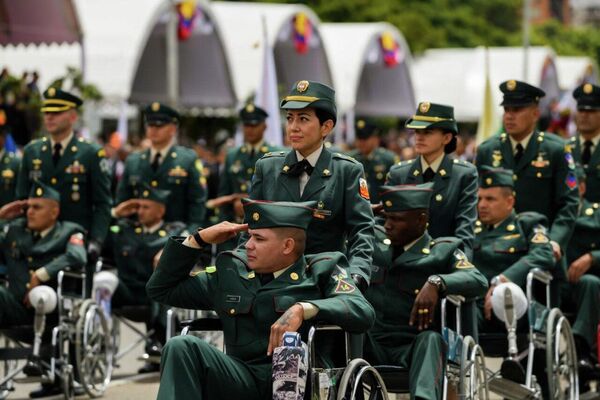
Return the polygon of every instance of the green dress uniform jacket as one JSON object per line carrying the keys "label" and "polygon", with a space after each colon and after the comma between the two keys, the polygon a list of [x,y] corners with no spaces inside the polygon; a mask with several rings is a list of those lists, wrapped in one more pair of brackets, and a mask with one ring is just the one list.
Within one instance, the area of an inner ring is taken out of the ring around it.
{"label": "green dress uniform jacket", "polygon": [[486,165],[498,168],[510,169],[514,171],[516,199],[515,209],[517,213],[528,211],[535,211],[547,216],[550,225],[549,234],[550,239],[558,243],[564,254],[571,236],[579,204],[575,171],[575,165],[570,150],[563,140],[554,134],[534,131],[519,163],[515,163],[510,140],[507,133],[502,133],[487,140],[479,146],[476,156],[476,165],[481,166]]}
{"label": "green dress uniform jacket", "polygon": [[[268,398],[271,390],[271,360],[266,355],[271,325],[290,307],[298,302],[308,302],[318,307],[319,311],[311,321],[337,325],[350,332],[364,332],[372,326],[374,315],[373,309],[353,284],[346,271],[346,258],[338,252],[307,255],[300,258],[279,276],[263,286],[254,272],[248,268],[245,250],[220,253],[215,266],[190,277],[190,269],[198,259],[200,250],[181,245],[182,238],[172,238],[167,243],[158,266],[147,284],[148,295],[154,300],[170,306],[195,309],[215,310],[222,321],[227,354],[201,372],[208,374],[213,370],[217,372],[230,360],[237,360],[235,385],[231,378],[215,372],[212,382],[202,382],[202,378],[185,369],[171,370],[182,360],[169,358],[169,350],[172,340],[167,344],[162,369],[163,373],[158,398],[203,398],[202,393],[212,390],[208,387],[227,387],[210,398],[235,398],[227,396],[237,386],[248,384],[247,379],[255,379],[263,383],[257,385],[262,396],[257,395],[256,390],[247,394],[247,398]],[[254,377],[250,378],[243,373],[248,366],[252,367]],[[299,331],[304,332],[307,328],[305,323]],[[190,366],[199,361],[195,359],[190,361]],[[187,337],[182,336],[179,342],[185,341]]]}
{"label": "green dress uniform jacket", "polygon": [[315,200],[319,211],[309,226],[307,232],[306,254],[313,254],[330,251],[345,251],[349,261],[349,272],[359,274],[368,281],[371,273],[373,228],[374,218],[368,198],[368,190],[362,166],[359,162],[343,154],[330,152],[325,146],[320,156],[301,196],[299,186],[299,178],[287,174],[290,165],[298,162],[295,151],[280,151],[267,154],[257,162],[249,198],[257,200],[305,202]]}
{"label": "green dress uniform jacket", "polygon": [[149,150],[133,153],[127,157],[122,178],[117,188],[117,204],[132,198],[137,198],[140,194],[140,184],[146,183],[155,188],[171,191],[164,218],[166,222],[181,221],[185,223],[193,230],[202,225],[204,221],[206,212],[205,204],[207,199],[206,180],[202,175],[203,165],[193,150],[180,146],[173,146],[168,150],[167,155],[155,173],[152,169]]}
{"label": "green dress uniform jacket", "polygon": [[[365,295],[376,311],[375,325],[367,334],[364,352],[366,360],[373,364],[396,365],[410,369],[410,390],[412,398],[436,399],[441,398],[441,392],[446,351],[439,333],[440,327],[436,321],[428,330],[418,331],[417,326],[410,326],[409,321],[414,302],[420,290],[431,275],[439,275],[447,286],[446,294],[456,294],[471,298],[484,295],[487,287],[486,279],[469,261],[460,249],[461,240],[450,237],[432,239],[427,232],[410,248],[393,260],[393,250],[382,226],[376,226],[376,233],[373,273],[371,283]],[[435,316],[440,316],[438,308]]]}
{"label": "green dress uniform jacket", "polygon": [[[7,267],[8,289],[0,288],[3,293],[0,294],[0,326],[16,317],[11,314],[19,311],[11,307],[15,303],[6,303],[9,298],[21,305],[27,291],[31,275],[39,268],[44,267],[51,280],[45,284],[56,287],[56,280],[58,272],[68,267],[75,269],[83,268],[87,260],[83,237],[83,227],[70,222],[58,222],[46,236],[34,242],[33,234],[27,227],[27,222],[25,218],[19,218],[6,225],[0,236],[0,246],[4,262]],[[7,295],[6,291],[10,291],[11,297]]]}
{"label": "green dress uniform jacket", "polygon": [[589,252],[593,259],[592,269],[588,271],[600,277],[600,203],[596,202],[591,202],[585,199],[583,199],[578,216],[575,222],[574,233],[567,249],[567,262],[569,265],[574,261]]}
{"label": "green dress uniform jacket", "polygon": [[[586,176],[586,186],[585,199],[591,202],[600,202],[600,146],[596,146],[592,154],[588,165],[584,169]],[[573,157],[578,164],[581,164],[581,154],[582,150],[579,134],[569,140],[572,151]]]}
{"label": "green dress uniform jacket", "polygon": [[1,188],[0,193],[0,207],[15,200],[16,183],[17,181],[20,160],[13,152],[5,152],[0,160],[0,184]]}
{"label": "green dress uniform jacket", "polygon": [[551,270],[555,264],[552,247],[547,234],[547,217],[535,212],[524,212],[519,214],[513,213],[493,229],[489,230],[478,221],[475,225],[475,241],[473,251],[473,263],[484,275],[489,283],[493,277],[502,274],[519,286],[525,289],[526,277],[530,270],[536,268],[547,271]]}
{"label": "green dress uniform jacket", "polygon": [[[445,236],[457,237],[462,240],[464,253],[470,258],[474,235],[473,226],[477,216],[477,205],[478,175],[475,167],[466,161],[450,159],[449,155],[445,155],[433,179],[433,193],[430,205],[428,233],[434,238]],[[387,179],[387,185],[423,184],[423,174],[420,155],[416,159],[402,162],[393,166],[390,170]]]}
{"label": "green dress uniform jacket", "polygon": [[365,172],[365,176],[367,181],[370,195],[370,200],[372,204],[379,204],[379,192],[380,188],[385,182],[387,173],[392,166],[400,161],[399,157],[393,152],[383,148],[379,147],[366,157],[356,149],[348,154],[362,164]]}
{"label": "green dress uniform jacket", "polygon": [[98,145],[74,136],[64,151],[57,165],[53,165],[51,142],[47,137],[32,142],[25,147],[17,184],[17,198],[22,199],[29,197],[32,182],[37,179],[58,191],[61,197],[61,212],[59,218],[63,221],[69,221],[79,224],[88,232],[87,238],[102,244],[107,234],[110,223],[111,198],[109,168],[105,155],[105,151]]}

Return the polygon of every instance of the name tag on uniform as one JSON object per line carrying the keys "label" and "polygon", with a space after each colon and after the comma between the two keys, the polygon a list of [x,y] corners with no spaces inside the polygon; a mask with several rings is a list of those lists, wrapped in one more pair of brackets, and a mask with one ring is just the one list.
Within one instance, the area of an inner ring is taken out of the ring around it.
{"label": "name tag on uniform", "polygon": [[239,303],[241,300],[241,296],[237,295],[227,295],[226,298],[226,302],[230,302]]}

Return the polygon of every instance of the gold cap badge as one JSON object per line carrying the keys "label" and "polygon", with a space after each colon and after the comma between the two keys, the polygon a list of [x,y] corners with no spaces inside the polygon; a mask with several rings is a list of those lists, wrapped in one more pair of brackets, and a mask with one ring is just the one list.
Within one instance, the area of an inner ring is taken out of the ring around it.
{"label": "gold cap badge", "polygon": [[515,80],[509,80],[506,85],[507,89],[510,91],[512,91],[516,89],[517,84]]}
{"label": "gold cap badge", "polygon": [[357,121],[357,128],[361,129],[365,127],[366,124],[364,120],[363,121],[362,119]]}
{"label": "gold cap badge", "polygon": [[248,112],[251,113],[255,111],[255,106],[252,104],[248,104],[245,109],[247,113]]}
{"label": "gold cap badge", "polygon": [[258,221],[260,218],[260,214],[256,212],[254,213],[253,213],[252,217],[254,221]]}
{"label": "gold cap badge", "polygon": [[54,97],[56,94],[56,89],[53,87],[52,87],[48,89],[47,93],[49,97]]}
{"label": "gold cap badge", "polygon": [[493,181],[492,178],[488,178],[490,177],[486,178],[486,183],[487,185],[491,185]]}
{"label": "gold cap badge", "polygon": [[302,80],[298,82],[296,88],[298,92],[303,92],[307,90],[309,85],[309,82],[306,80]]}
{"label": "gold cap badge", "polygon": [[160,104],[157,102],[153,102],[155,103],[152,103],[151,107],[152,111],[157,112],[160,108]]}
{"label": "gold cap badge", "polygon": [[586,84],[585,84],[583,88],[583,92],[586,94],[591,94],[593,92],[593,88],[592,84],[588,83]]}
{"label": "gold cap badge", "polygon": [[37,188],[36,193],[37,196],[42,196],[43,192],[42,188]]}
{"label": "gold cap badge", "polygon": [[422,113],[426,113],[429,111],[431,104],[428,102],[421,102],[419,106],[419,111]]}

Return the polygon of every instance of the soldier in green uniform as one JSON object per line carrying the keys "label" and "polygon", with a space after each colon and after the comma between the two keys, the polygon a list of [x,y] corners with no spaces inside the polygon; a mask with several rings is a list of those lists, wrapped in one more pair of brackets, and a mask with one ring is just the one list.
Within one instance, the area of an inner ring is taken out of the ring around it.
{"label": "soldier in green uniform", "polygon": [[[185,224],[176,221],[165,223],[164,218],[170,195],[168,191],[153,188],[146,184],[142,184],[138,195],[136,212],[137,220],[126,218],[129,211],[123,207],[117,207],[114,212],[119,218],[116,225],[111,226],[107,247],[112,250],[118,273],[119,284],[112,298],[112,307],[147,305],[151,308],[149,319],[146,323],[147,331],[154,329],[154,334],[151,339],[146,345],[146,353],[152,356],[160,356],[160,351],[166,340],[166,325],[165,314],[166,310],[150,300],[146,294],[145,287],[153,271],[156,255],[164,246],[170,236],[179,235],[185,230]],[[142,373],[159,371],[159,364],[153,363],[148,363],[137,372]]]}
{"label": "soldier in green uniform", "polygon": [[[37,181],[33,183],[29,197],[26,218],[17,218],[10,222],[0,235],[0,257],[7,266],[8,287],[0,286],[0,327],[5,328],[18,325],[33,324],[34,311],[29,304],[28,291],[39,285],[47,285],[56,288],[57,273],[67,267],[76,269],[81,268],[86,264],[86,251],[84,245],[83,228],[77,224],[68,221],[58,222],[58,216],[61,211],[60,198],[58,191]],[[57,384],[42,384],[42,388],[30,393],[30,397],[35,398],[61,393],[63,389]]]}
{"label": "soldier in green uniform", "polygon": [[380,134],[376,126],[370,122],[363,119],[358,119],[355,124],[355,131],[356,135],[355,146],[357,148],[348,154],[363,165],[369,190],[371,204],[379,204],[379,189],[384,184],[387,173],[392,165],[400,161],[399,157],[394,153],[384,148],[380,147]]}
{"label": "soldier in green uniform", "polygon": [[100,253],[101,246],[107,234],[110,223],[110,215],[111,199],[109,170],[104,149],[97,145],[75,136],[73,128],[78,119],[77,109],[82,105],[81,99],[67,92],[51,86],[45,93],[42,107],[44,126],[51,136],[32,141],[25,147],[19,173],[16,192],[18,199],[26,198],[34,182],[38,180],[58,191],[61,198],[61,206],[60,220],[78,223],[86,230],[88,242],[87,248],[90,261],[94,261]]}
{"label": "soldier in green uniform", "polygon": [[[554,266],[553,250],[547,234],[547,219],[544,215],[534,212],[524,212],[517,214],[514,210],[515,197],[513,191],[513,171],[499,168],[483,166],[480,171],[480,183],[478,207],[479,218],[475,225],[475,238],[473,262],[490,283],[490,287],[482,304],[483,312],[480,316],[479,325],[485,329],[485,320],[489,321],[493,320],[491,296],[494,289],[499,283],[512,282],[525,290],[527,274],[535,267],[549,272]],[[498,327],[497,322],[493,327]]]}
{"label": "soldier in green uniform", "polygon": [[[161,381],[157,399],[260,399],[271,398],[271,375],[273,350],[280,345],[283,334],[287,331],[307,332],[306,320],[334,324],[352,332],[363,332],[373,325],[374,310],[354,285],[346,270],[347,261],[344,255],[338,252],[304,255],[307,228],[313,217],[316,202],[277,202],[244,200],[244,209],[248,225],[224,222],[202,230],[186,238],[173,238],[168,241],[158,266],[147,285],[148,295],[155,300],[176,307],[216,310],[222,322],[227,355],[195,336],[178,336],[170,339],[163,351]],[[198,258],[198,247],[221,242],[247,228],[250,236],[244,247],[218,255],[215,267],[210,267],[194,276],[190,276],[189,271]]]}
{"label": "soldier in green uniform", "polygon": [[5,146],[8,125],[7,124],[6,115],[4,111],[0,109],[0,188],[0,207],[15,200],[15,194],[18,171],[20,160],[15,153],[6,151]]}
{"label": "soldier in green uniform", "polygon": [[597,327],[600,322],[600,313],[598,307],[598,301],[600,297],[600,203],[592,202],[584,197],[588,186],[583,168],[578,166],[578,177],[580,189],[581,203],[578,216],[575,222],[574,232],[568,247],[566,255],[568,268],[567,273],[568,282],[563,289],[562,293],[566,308],[575,310],[576,317],[572,327],[578,355],[580,378],[580,383],[584,384],[593,370],[597,351]]}
{"label": "soldier in green uniform", "polygon": [[374,365],[394,365],[409,368],[411,398],[426,399],[441,399],[443,380],[446,361],[446,348],[435,317],[440,297],[450,294],[462,295],[468,298],[484,295],[487,285],[485,279],[475,268],[460,249],[461,240],[453,237],[442,237],[434,239],[427,233],[428,211],[432,194],[432,183],[415,185],[383,186],[380,193],[386,219],[383,227],[377,226],[372,280],[365,295],[376,311],[375,325],[367,334],[364,351],[365,359]]}
{"label": "soldier in green uniform", "polygon": [[[485,165],[513,170],[515,177],[514,187],[516,194],[515,211],[519,213],[526,211],[535,211],[547,216],[549,223],[549,235],[556,260],[560,260],[567,248],[576,216],[578,204],[575,164],[569,146],[560,138],[554,134],[541,132],[535,128],[540,115],[538,102],[545,94],[541,89],[520,81],[510,80],[499,85],[504,95],[502,104],[504,108],[503,123],[506,131],[485,141],[479,146],[476,156],[476,162],[478,169]],[[556,271],[559,277],[565,273]]]}
{"label": "soldier in green uniform", "polygon": [[589,202],[600,202],[600,146],[598,146],[600,139],[600,87],[587,83],[576,88],[573,93],[573,97],[577,100],[577,112],[575,116],[575,121],[578,131],[577,135],[571,138],[570,143],[575,161],[583,166],[586,176],[587,183],[585,197]]}
{"label": "soldier in green uniform", "polygon": [[195,229],[202,224],[205,218],[206,210],[205,206],[207,194],[206,185],[206,178],[202,175],[203,165],[193,150],[175,144],[175,139],[178,129],[180,117],[176,110],[155,101],[144,109],[146,129],[146,135],[151,143],[151,148],[146,150],[129,155],[126,160],[123,176],[117,188],[116,202],[119,204],[128,200],[138,198],[141,184],[146,183],[155,188],[171,191],[165,217],[165,222],[181,221],[187,224],[191,229]]}
{"label": "soldier in green uniform", "polygon": [[371,271],[372,244],[374,220],[369,199],[369,192],[362,165],[351,157],[329,151],[323,144],[324,139],[333,129],[337,116],[334,90],[318,82],[303,80],[295,84],[290,94],[281,101],[280,107],[286,111],[286,131],[292,150],[272,152],[267,154],[257,162],[249,198],[260,200],[283,201],[317,201],[318,216],[309,226],[307,236],[307,253],[312,254],[327,251],[345,251],[349,259],[351,276],[362,290],[367,286]]}
{"label": "soldier in green uniform", "polygon": [[470,257],[473,239],[473,225],[476,219],[477,191],[477,171],[473,165],[465,161],[450,158],[449,154],[456,149],[458,127],[454,116],[453,107],[421,101],[415,114],[404,125],[415,132],[415,150],[418,155],[416,159],[401,162],[390,169],[386,185],[420,184],[433,181],[433,194],[429,210],[430,222],[428,232],[434,238],[445,236],[452,236],[461,239],[463,251]]}

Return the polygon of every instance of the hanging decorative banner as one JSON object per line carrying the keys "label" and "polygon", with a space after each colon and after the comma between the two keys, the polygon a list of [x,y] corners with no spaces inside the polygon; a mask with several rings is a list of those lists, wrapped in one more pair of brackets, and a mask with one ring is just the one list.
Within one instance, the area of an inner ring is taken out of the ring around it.
{"label": "hanging decorative banner", "polygon": [[400,48],[398,44],[394,38],[392,33],[388,32],[383,32],[380,37],[380,43],[383,55],[383,59],[386,66],[390,68],[394,67],[400,63]]}
{"label": "hanging decorative banner", "polygon": [[184,41],[191,37],[196,20],[200,11],[196,6],[196,0],[186,0],[181,2],[177,5],[178,19],[178,37],[180,41]]}
{"label": "hanging decorative banner", "polygon": [[308,46],[312,33],[312,26],[310,21],[308,17],[304,13],[300,12],[294,17],[293,22],[293,37],[294,45],[296,50],[299,54],[303,54],[307,53],[309,46]]}

